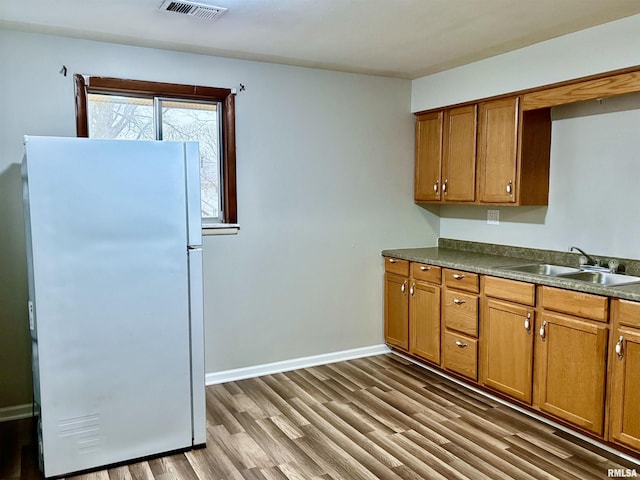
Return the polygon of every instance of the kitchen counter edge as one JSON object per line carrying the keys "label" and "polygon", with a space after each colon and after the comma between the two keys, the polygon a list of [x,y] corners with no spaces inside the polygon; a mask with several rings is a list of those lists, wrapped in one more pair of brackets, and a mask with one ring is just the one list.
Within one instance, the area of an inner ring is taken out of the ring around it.
{"label": "kitchen counter edge", "polygon": [[426,248],[388,249],[382,251],[382,257],[391,257],[426,264],[519,281],[593,294],[635,301],[640,301],[640,284],[636,284],[613,287],[593,284],[577,280],[505,270],[500,267],[512,266],[537,263],[533,260],[507,256],[495,255],[436,247]]}

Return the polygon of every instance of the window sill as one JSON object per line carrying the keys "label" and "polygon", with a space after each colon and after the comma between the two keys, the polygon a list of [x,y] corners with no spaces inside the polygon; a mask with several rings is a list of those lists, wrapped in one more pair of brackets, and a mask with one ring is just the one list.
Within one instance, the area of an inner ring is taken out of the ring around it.
{"label": "window sill", "polygon": [[202,236],[227,235],[236,235],[241,227],[237,224],[229,224],[213,223],[209,224],[203,223],[202,228]]}

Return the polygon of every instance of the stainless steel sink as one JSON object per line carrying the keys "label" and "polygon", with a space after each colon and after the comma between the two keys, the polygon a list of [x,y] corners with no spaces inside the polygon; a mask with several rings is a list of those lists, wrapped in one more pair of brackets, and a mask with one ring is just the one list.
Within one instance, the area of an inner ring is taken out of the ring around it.
{"label": "stainless steel sink", "polygon": [[573,273],[580,273],[581,271],[577,268],[548,264],[527,264],[523,265],[503,267],[501,269],[540,275],[551,276],[562,276]]}
{"label": "stainless steel sink", "polygon": [[560,275],[563,278],[577,280],[599,285],[610,286],[618,286],[637,283],[640,283],[640,277],[628,275],[604,272],[584,271],[579,271],[579,272]]}

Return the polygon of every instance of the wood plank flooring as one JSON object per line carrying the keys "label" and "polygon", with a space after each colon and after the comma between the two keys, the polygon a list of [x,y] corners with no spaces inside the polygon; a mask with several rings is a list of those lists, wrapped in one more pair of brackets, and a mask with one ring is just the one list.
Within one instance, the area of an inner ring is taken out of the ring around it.
{"label": "wood plank flooring", "polygon": [[[572,438],[561,432],[389,354],[310,368],[207,387],[207,448],[68,478],[75,480],[284,480],[311,480],[514,479],[582,480],[607,478],[607,469],[640,467]],[[24,434],[17,434],[23,441],[2,449],[15,457],[17,451],[22,452],[22,460],[0,460],[0,479],[33,480],[41,478],[37,472],[33,448],[24,442]]]}

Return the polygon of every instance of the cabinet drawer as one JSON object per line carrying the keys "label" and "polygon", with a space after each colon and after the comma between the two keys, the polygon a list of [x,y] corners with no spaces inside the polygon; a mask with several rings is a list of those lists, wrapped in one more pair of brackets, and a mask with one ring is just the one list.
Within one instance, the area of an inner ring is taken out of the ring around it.
{"label": "cabinet drawer", "polygon": [[441,267],[418,263],[411,262],[411,276],[416,280],[439,284],[441,283]]}
{"label": "cabinet drawer", "polygon": [[544,309],[552,310],[604,322],[608,322],[608,298],[601,296],[579,292],[544,286],[540,287],[541,305]]}
{"label": "cabinet drawer", "polygon": [[626,325],[640,328],[640,303],[621,299],[612,300],[612,307],[617,325]]}
{"label": "cabinet drawer", "polygon": [[444,282],[446,286],[475,293],[479,293],[479,278],[478,274],[461,271],[449,269],[445,269],[444,274]]}
{"label": "cabinet drawer", "polygon": [[444,296],[444,324],[447,329],[454,330],[465,333],[474,337],[478,337],[478,297],[475,295],[467,294],[452,290],[446,289]]}
{"label": "cabinet drawer", "polygon": [[535,306],[535,285],[528,283],[506,279],[488,276],[483,276],[483,291],[486,296],[505,300],[531,306]]}
{"label": "cabinet drawer", "polygon": [[389,257],[385,257],[385,272],[393,273],[404,276],[409,276],[409,261]]}
{"label": "cabinet drawer", "polygon": [[456,372],[473,380],[477,380],[477,340],[466,337],[466,336],[446,331],[444,337],[444,344],[443,348],[444,352],[443,367],[448,370]]}

